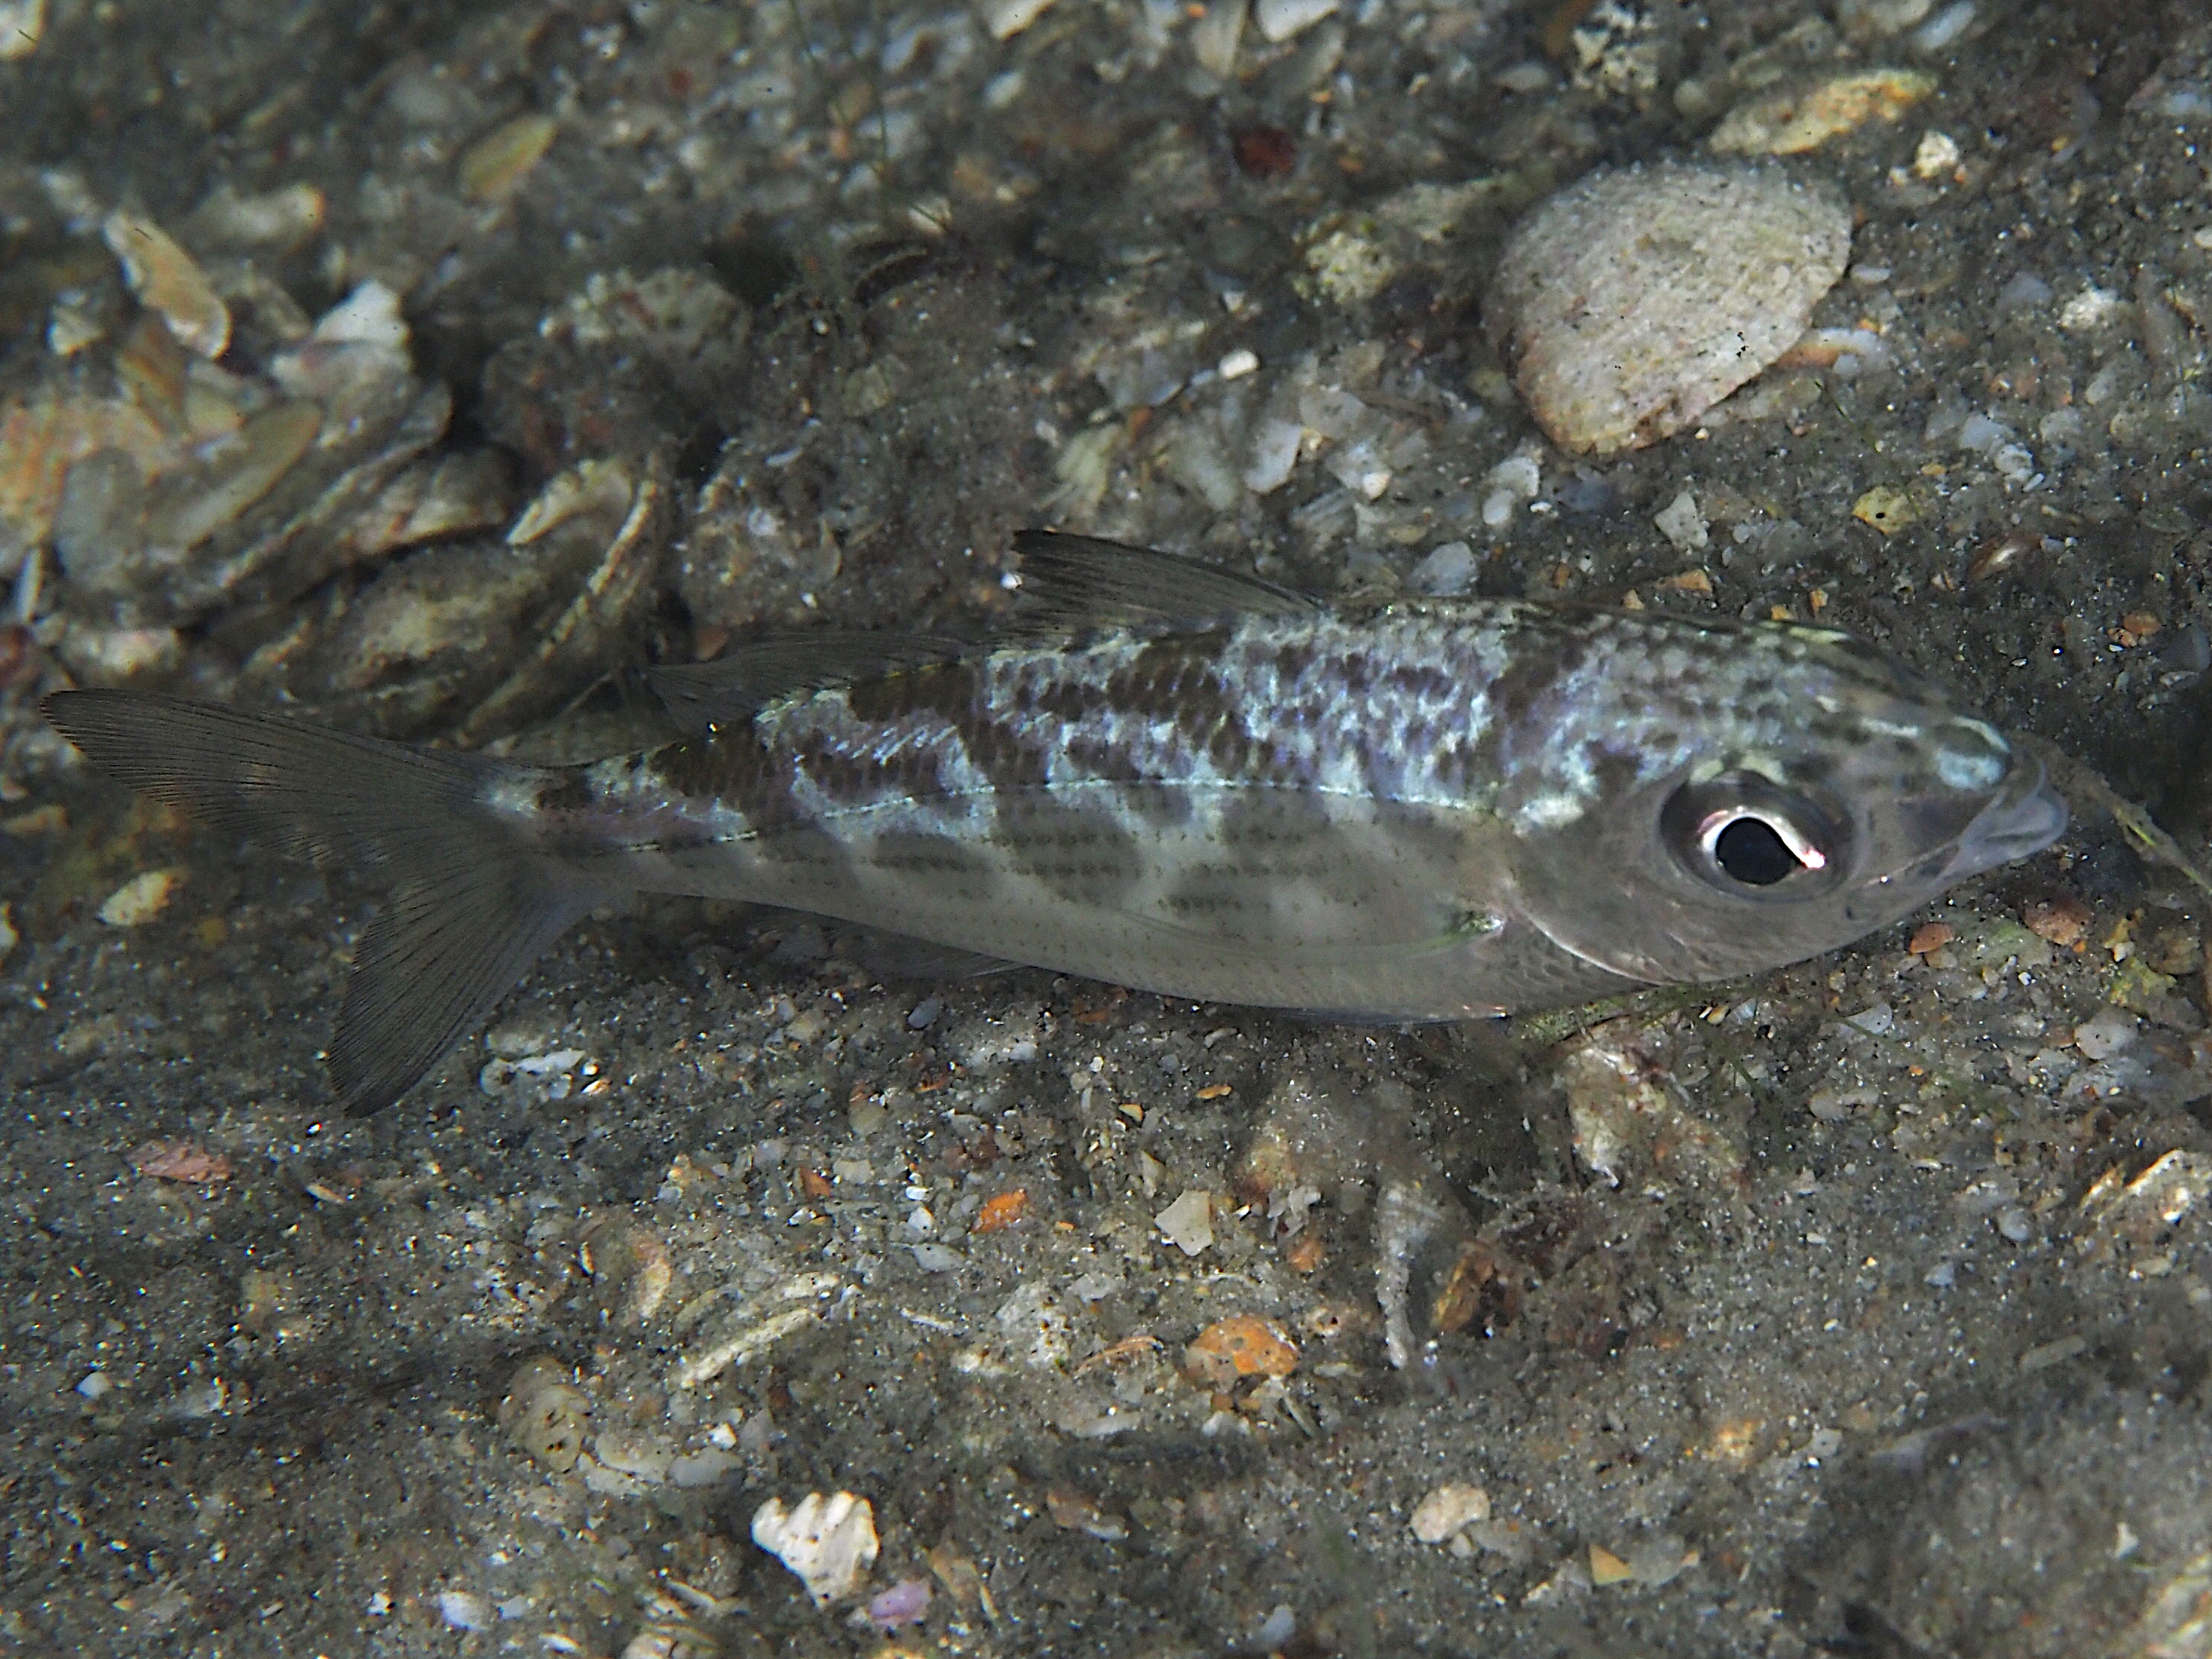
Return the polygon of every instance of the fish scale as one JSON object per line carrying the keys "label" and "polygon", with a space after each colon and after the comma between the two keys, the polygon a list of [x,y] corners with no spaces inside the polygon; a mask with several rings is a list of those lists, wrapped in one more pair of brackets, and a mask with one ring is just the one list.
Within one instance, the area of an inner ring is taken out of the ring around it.
{"label": "fish scale", "polygon": [[382,866],[395,896],[367,927],[331,1060],[349,1107],[369,1110],[403,1091],[489,1008],[529,958],[592,906],[641,890],[725,897],[817,912],[955,948],[1178,996],[1369,1018],[1433,1020],[1557,1006],[1641,986],[1733,975],[1805,958],[1902,916],[1952,883],[2049,843],[2066,818],[2035,762],[1894,659],[1832,631],[1473,599],[1327,609],[1279,588],[1145,550],[1032,532],[1019,538],[1025,599],[1047,624],[980,645],[916,636],[821,636],[811,653],[786,641],[669,676],[663,690],[688,735],[653,750],[561,769],[410,749],[174,700],[88,691],[50,698],[49,717],[108,770],[183,806],[315,854]]}

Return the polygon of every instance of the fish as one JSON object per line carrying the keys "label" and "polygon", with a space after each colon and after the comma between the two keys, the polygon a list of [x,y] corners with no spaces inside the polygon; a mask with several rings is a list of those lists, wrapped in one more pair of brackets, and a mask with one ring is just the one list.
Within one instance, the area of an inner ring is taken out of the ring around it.
{"label": "fish", "polygon": [[814,629],[655,675],[676,735],[635,752],[558,767],[395,743],[168,696],[92,688],[50,694],[43,713],[99,769],[215,826],[382,876],[390,896],[365,921],[326,1059],[336,1095],[356,1114],[392,1103],[477,1025],[539,954],[591,910],[649,892],[741,900],[842,920],[948,949],[1189,1000],[1379,1022],[1448,1021],[1574,1006],[1646,988],[1728,979],[1816,957],[1903,918],[1953,884],[2047,848],[2069,819],[2039,760],[1901,660],[1838,630],[1480,598],[1334,604],[1167,552],[1041,530],[1017,535],[1010,621],[986,639]]}

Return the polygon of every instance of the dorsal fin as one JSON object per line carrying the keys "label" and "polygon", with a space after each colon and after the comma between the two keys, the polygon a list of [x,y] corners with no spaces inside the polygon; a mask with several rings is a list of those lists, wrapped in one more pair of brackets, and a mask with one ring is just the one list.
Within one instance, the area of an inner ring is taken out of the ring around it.
{"label": "dorsal fin", "polygon": [[769,700],[972,654],[980,648],[974,642],[930,635],[824,629],[776,635],[740,645],[722,656],[704,663],[661,665],[647,670],[647,680],[679,726],[695,735],[712,725],[741,721]]}
{"label": "dorsal fin", "polygon": [[1322,608],[1315,599],[1256,577],[1233,573],[1180,556],[1096,538],[1031,529],[1017,532],[1012,543],[1021,559],[1018,577],[1018,605],[1010,620],[1016,631],[1081,630],[1215,621],[1236,616],[1308,617]]}

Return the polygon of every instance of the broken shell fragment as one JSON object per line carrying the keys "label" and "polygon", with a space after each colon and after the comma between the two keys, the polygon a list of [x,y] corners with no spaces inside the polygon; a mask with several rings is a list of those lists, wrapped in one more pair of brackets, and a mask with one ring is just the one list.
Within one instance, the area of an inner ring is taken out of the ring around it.
{"label": "broken shell fragment", "polygon": [[795,1508],[787,1509],[781,1499],[771,1498],[761,1505],[751,1520],[751,1536],[757,1546],[775,1555],[803,1582],[817,1607],[851,1595],[878,1555],[878,1543],[869,1500],[841,1491],[832,1496],[810,1492]]}
{"label": "broken shell fragment", "polygon": [[520,724],[584,684],[613,653],[612,642],[651,601],[653,581],[673,527],[674,508],[659,463],[650,463],[633,478],[630,467],[614,461],[591,461],[556,480],[509,532],[508,543],[520,547],[538,539],[556,540],[556,520],[549,522],[545,502],[564,480],[581,473],[592,481],[580,488],[597,492],[598,512],[580,520],[585,536],[618,512],[620,520],[586,574],[516,669],[481,702],[461,727],[460,740],[472,744]]}
{"label": "broken shell fragment", "polygon": [[1793,155],[1806,152],[1873,120],[1897,122],[1909,106],[1936,91],[1936,77],[1916,70],[1881,68],[1833,76],[1810,85],[1792,85],[1770,90],[1729,112],[1706,142],[1717,153]]}
{"label": "broken shell fragment", "polygon": [[1848,259],[1851,221],[1842,204],[1769,168],[1668,163],[1593,173],[1540,204],[1516,231],[1492,283],[1486,308],[1488,330],[1537,422],[1565,449],[1598,454],[1649,445],[1692,426],[1710,407],[1777,360],[1804,331],[1814,303],[1838,280]]}
{"label": "broken shell fragment", "polygon": [[228,343],[231,323],[228,309],[204,273],[179,244],[152,221],[118,211],[109,216],[103,225],[103,239],[123,265],[129,285],[143,303],[162,316],[177,340],[206,358],[220,358]]}
{"label": "broken shell fragment", "polygon": [[457,167],[457,179],[464,196],[471,202],[491,203],[504,199],[526,176],[549,149],[558,131],[558,123],[550,116],[532,112],[512,118],[471,144],[461,155]]}
{"label": "broken shell fragment", "polygon": [[499,1425],[516,1447],[557,1474],[574,1468],[583,1447],[591,1400],[572,1382],[568,1370],[550,1355],[540,1355],[526,1359],[516,1370],[496,1413]]}

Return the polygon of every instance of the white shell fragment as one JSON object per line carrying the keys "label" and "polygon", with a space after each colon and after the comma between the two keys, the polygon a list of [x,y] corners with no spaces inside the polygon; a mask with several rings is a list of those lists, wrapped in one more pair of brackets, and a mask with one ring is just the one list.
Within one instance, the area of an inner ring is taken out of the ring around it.
{"label": "white shell fragment", "polygon": [[817,1607],[851,1595],[878,1555],[878,1542],[868,1500],[842,1491],[831,1496],[811,1492],[788,1510],[780,1499],[770,1498],[755,1512],[750,1534],[756,1544],[773,1554],[803,1581]]}
{"label": "white shell fragment", "polygon": [[1270,43],[1279,44],[1291,38],[1334,13],[1338,9],[1339,0],[1256,0],[1253,17],[1262,36]]}
{"label": "white shell fragment", "polygon": [[1027,29],[1037,21],[1052,3],[1054,0],[986,0],[981,9],[986,28],[994,40],[1005,40]]}
{"label": "white shell fragment", "polygon": [[1664,164],[1593,173],[1540,205],[1516,230],[1493,280],[1486,311],[1489,332],[1539,425],[1564,449],[1600,454],[1652,444],[1692,425],[1713,404],[1773,362],[1803,333],[1814,303],[1839,279],[1848,260],[1851,222],[1844,204],[1771,168]]}
{"label": "white shell fragment", "polygon": [[1191,1188],[1155,1216],[1155,1222],[1166,1241],[1189,1257],[1195,1258],[1212,1246],[1214,1238],[1211,1226],[1211,1195],[1203,1189]]}

